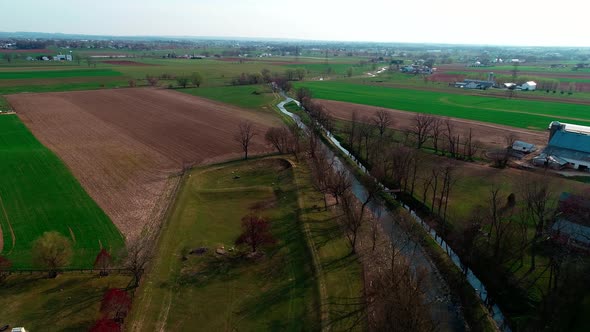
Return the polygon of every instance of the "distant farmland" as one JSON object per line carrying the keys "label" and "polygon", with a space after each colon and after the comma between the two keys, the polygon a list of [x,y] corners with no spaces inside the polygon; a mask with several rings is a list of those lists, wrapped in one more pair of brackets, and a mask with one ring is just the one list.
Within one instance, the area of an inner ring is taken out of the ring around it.
{"label": "distant farmland", "polygon": [[42,79],[61,78],[84,77],[103,77],[122,76],[120,72],[110,69],[78,69],[76,70],[54,70],[32,71],[24,71],[0,72],[0,79]]}
{"label": "distant farmland", "polygon": [[313,90],[313,98],[341,101],[415,112],[420,112],[506,125],[516,127],[541,130],[547,128],[550,121],[557,120],[584,125],[590,125],[590,106],[586,105],[489,97],[474,96],[439,92],[384,87],[338,82],[322,81],[324,82],[308,82],[295,84],[296,87],[307,87]]}
{"label": "distant farmland", "polygon": [[12,260],[15,267],[31,267],[30,250],[33,242],[45,231],[57,230],[72,241],[75,251],[73,266],[91,266],[95,257],[101,246],[115,251],[123,247],[123,237],[107,216],[85,191],[59,158],[37,141],[29,131],[15,115],[0,115],[0,152],[2,156],[0,163],[0,222],[3,244],[0,248],[0,253]]}

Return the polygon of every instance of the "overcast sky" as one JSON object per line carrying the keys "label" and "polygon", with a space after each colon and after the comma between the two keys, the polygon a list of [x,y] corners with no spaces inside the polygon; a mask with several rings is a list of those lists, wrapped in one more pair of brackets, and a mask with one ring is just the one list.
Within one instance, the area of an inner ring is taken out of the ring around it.
{"label": "overcast sky", "polygon": [[590,0],[492,0],[488,1],[458,0],[295,0],[288,1],[272,0],[101,0],[97,1],[75,0],[0,0],[0,31],[58,32],[103,35],[160,35],[288,38],[321,40],[399,42],[416,42],[516,45],[575,46],[590,46]]}

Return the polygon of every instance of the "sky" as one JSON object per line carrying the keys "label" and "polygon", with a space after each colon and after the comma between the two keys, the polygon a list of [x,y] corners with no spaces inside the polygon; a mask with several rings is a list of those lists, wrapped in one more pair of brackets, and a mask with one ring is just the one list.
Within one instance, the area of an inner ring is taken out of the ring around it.
{"label": "sky", "polygon": [[290,1],[270,0],[141,0],[0,0],[0,31],[8,32],[17,31],[127,36],[196,36],[303,39],[315,40],[395,42],[533,46],[590,46],[590,28],[588,28],[590,0],[493,0],[489,1],[455,0],[299,0]]}

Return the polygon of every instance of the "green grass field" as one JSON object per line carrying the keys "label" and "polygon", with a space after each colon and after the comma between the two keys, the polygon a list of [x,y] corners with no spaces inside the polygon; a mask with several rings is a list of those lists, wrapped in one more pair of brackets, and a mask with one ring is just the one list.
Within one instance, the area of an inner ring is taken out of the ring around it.
{"label": "green grass field", "polygon": [[500,98],[453,94],[439,92],[392,88],[332,81],[308,82],[296,83],[295,87],[306,87],[312,90],[314,98],[327,99],[376,106],[415,112],[420,112],[467,119],[524,128],[545,130],[550,122],[556,120],[583,125],[590,125],[590,106],[585,105]]}
{"label": "green grass field", "polygon": [[93,77],[116,76],[122,76],[120,72],[110,69],[77,69],[73,70],[57,70],[35,71],[26,71],[0,72],[0,79],[46,79],[59,78],[82,77]]}
{"label": "green grass field", "polygon": [[[320,305],[358,297],[361,291],[361,274],[359,265],[347,246],[344,238],[340,237],[330,212],[318,212],[312,206],[319,200],[305,174],[304,166],[291,167],[284,159],[266,158],[210,166],[193,170],[180,191],[171,216],[163,230],[153,267],[139,289],[128,326],[133,331],[165,329],[188,330],[197,326],[206,331],[230,330],[251,331],[269,330],[284,331],[320,330]],[[258,261],[237,258],[237,252],[230,252],[226,258],[212,253],[219,247],[231,248],[240,232],[240,218],[249,212],[254,205],[265,206],[260,213],[271,220],[273,233],[278,242],[265,248],[266,257]],[[190,255],[184,262],[181,258],[183,250],[208,247],[210,252],[202,256]],[[327,292],[323,298],[317,284],[327,285]],[[334,321],[335,326],[343,326],[345,320]],[[321,273],[314,272],[315,263],[319,264]],[[315,249],[310,252],[309,243]]]}
{"label": "green grass field", "polygon": [[119,231],[106,215],[84,190],[60,159],[38,141],[15,115],[0,115],[0,151],[2,158],[0,165],[0,223],[4,244],[0,253],[13,261],[13,266],[19,268],[32,268],[31,249],[33,241],[47,231],[58,231],[71,240],[74,248],[73,267],[91,267],[101,246],[116,251],[123,247],[123,238]]}
{"label": "green grass field", "polygon": [[69,273],[60,275],[54,279],[48,279],[45,274],[22,275],[18,274],[10,276],[0,288],[0,325],[9,324],[11,328],[19,326],[25,327],[29,331],[88,331],[95,321],[100,318],[99,310],[101,300],[105,291],[110,288],[125,288],[131,280],[130,276],[118,275],[111,275],[107,277],[99,277],[95,274],[86,274]]}
{"label": "green grass field", "polygon": [[234,105],[245,108],[256,109],[261,109],[265,107],[270,110],[274,103],[278,103],[278,98],[269,87],[260,85],[249,85],[245,86],[232,86],[210,87],[179,89],[178,91]]}
{"label": "green grass field", "polygon": [[[312,263],[297,216],[297,193],[293,183],[293,171],[284,160],[269,159],[232,163],[193,170],[178,197],[172,214],[162,234],[153,268],[140,289],[130,321],[131,330],[150,331],[162,328],[169,330],[189,330],[196,326],[205,331],[234,330],[238,329],[242,331],[283,330],[297,331],[317,329],[319,323],[317,289],[314,281]],[[266,256],[257,262],[238,257],[235,251],[224,257],[214,253],[221,245],[230,250],[240,233],[240,218],[250,212],[255,203],[265,206],[261,214],[271,220],[273,233],[278,240],[278,244],[265,247]],[[181,252],[198,247],[209,247],[209,252],[203,256],[189,255],[186,261],[181,260]]]}

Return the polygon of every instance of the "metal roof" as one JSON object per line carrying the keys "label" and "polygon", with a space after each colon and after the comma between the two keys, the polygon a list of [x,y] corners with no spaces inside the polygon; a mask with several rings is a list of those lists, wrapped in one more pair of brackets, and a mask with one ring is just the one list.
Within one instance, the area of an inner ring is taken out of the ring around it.
{"label": "metal roof", "polygon": [[572,238],[579,242],[583,243],[590,244],[590,227],[574,223],[562,218],[561,218],[553,224],[552,229],[553,231],[566,234],[571,238]]}
{"label": "metal roof", "polygon": [[548,145],[548,147],[553,148],[567,149],[579,152],[583,152],[590,155],[590,135],[574,132],[560,130],[555,132]]}

